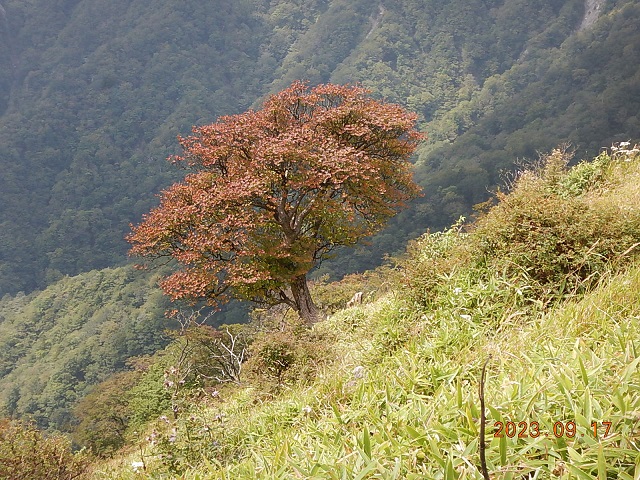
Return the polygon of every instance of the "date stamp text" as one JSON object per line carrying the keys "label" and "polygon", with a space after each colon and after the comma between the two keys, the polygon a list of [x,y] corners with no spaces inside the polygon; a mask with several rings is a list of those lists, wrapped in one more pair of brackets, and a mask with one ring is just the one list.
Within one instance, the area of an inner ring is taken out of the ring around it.
{"label": "date stamp text", "polygon": [[[569,438],[584,437],[586,433],[578,433],[577,427],[575,421],[556,421],[553,425],[551,431],[542,431],[540,425],[537,421],[523,421],[517,422],[511,421],[503,422],[499,421],[494,423],[495,430],[494,437],[523,438],[536,438],[542,436],[559,438],[564,437]],[[612,422],[608,421],[592,422],[588,431],[596,438],[604,438],[610,435]]]}

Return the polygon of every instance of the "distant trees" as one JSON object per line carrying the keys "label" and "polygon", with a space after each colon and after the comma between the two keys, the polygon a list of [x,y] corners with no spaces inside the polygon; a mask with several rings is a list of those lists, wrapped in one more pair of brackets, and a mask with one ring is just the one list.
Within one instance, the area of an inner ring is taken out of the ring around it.
{"label": "distant trees", "polygon": [[156,287],[156,280],[129,267],[122,267],[63,279],[43,291],[26,296],[7,297],[0,299],[0,412],[15,418],[29,418],[42,430],[67,430],[72,422],[72,407],[92,386],[101,382],[115,372],[125,369],[127,358],[152,353],[164,347],[171,339],[162,330],[175,325],[174,321],[165,317],[164,313],[169,305],[168,299]]}
{"label": "distant trees", "polygon": [[[242,112],[271,89],[288,86],[293,79],[304,77],[314,82],[361,83],[389,101],[404,104],[429,125],[430,144],[423,149],[415,171],[427,194],[418,208],[393,220],[393,232],[372,238],[372,247],[362,248],[345,262],[324,263],[323,268],[333,276],[376,267],[384,254],[402,250],[407,239],[430,229],[444,228],[487,196],[486,187],[500,182],[499,170],[511,168],[513,158],[532,157],[566,141],[594,155],[601,145],[634,138],[640,128],[636,90],[638,5],[627,1],[608,6],[596,26],[572,36],[584,12],[583,0],[470,1],[408,0],[383,4],[361,0],[275,0],[271,2],[229,1],[144,2],[131,9],[128,1],[81,0],[55,3],[42,1],[4,3],[7,21],[0,34],[12,38],[12,48],[0,48],[0,296],[41,289],[62,276],[122,264],[126,250],[122,237],[129,223],[152,207],[154,193],[178,180],[178,173],[153,161],[171,153],[175,136],[220,115]],[[11,56],[21,59],[14,66]]]}
{"label": "distant trees", "polygon": [[364,88],[328,84],[311,88],[299,81],[269,99],[261,110],[221,118],[215,124],[194,128],[194,136],[179,139],[185,154],[173,160],[196,171],[162,193],[160,206],[147,215],[128,238],[132,245],[131,254],[152,257],[171,257],[183,267],[162,282],[163,290],[174,299],[206,299],[214,305],[233,297],[271,305],[288,304],[309,324],[319,320],[319,313],[308,291],[307,273],[337,246],[350,245],[380,229],[420,188],[413,182],[409,158],[422,136],[414,128],[416,117],[399,106],[374,100]]}

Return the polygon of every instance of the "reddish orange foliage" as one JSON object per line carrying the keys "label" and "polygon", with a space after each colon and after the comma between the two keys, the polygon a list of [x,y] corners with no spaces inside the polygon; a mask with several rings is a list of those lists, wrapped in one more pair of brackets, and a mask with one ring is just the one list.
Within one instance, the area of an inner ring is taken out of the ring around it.
{"label": "reddish orange foliage", "polygon": [[283,91],[269,98],[261,110],[220,118],[217,123],[193,128],[193,136],[179,139],[185,155],[171,159],[189,166],[194,172],[162,193],[160,206],[150,212],[127,239],[132,243],[131,254],[154,257],[171,256],[184,267],[164,280],[161,287],[174,299],[207,299],[214,304],[228,296],[270,303],[286,303],[301,311],[297,300],[287,290],[337,245],[350,245],[375,232],[411,198],[418,194],[418,186],[413,182],[409,160],[421,136],[415,129],[416,116],[395,105],[370,99],[368,90],[354,86],[322,85],[312,88],[299,81]]}

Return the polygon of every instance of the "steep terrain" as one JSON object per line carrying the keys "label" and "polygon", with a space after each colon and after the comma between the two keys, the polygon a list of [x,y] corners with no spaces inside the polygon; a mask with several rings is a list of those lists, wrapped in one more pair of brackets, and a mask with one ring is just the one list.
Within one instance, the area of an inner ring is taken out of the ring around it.
{"label": "steep terrain", "polygon": [[420,156],[418,174],[427,196],[388,231],[376,237],[371,248],[350,253],[348,262],[326,265],[324,272],[336,275],[378,265],[383,254],[400,249],[408,237],[418,235],[428,227],[441,228],[487,196],[486,190],[499,182],[499,170],[511,167],[515,157],[530,157],[567,140],[590,155],[603,145],[637,136],[636,102],[638,35],[633,29],[638,20],[638,5],[620,0],[602,4],[595,22],[595,7],[578,0],[440,2],[411,0],[372,3],[366,0],[194,2],[119,0],[105,4],[96,0],[21,1],[3,0],[0,21],[0,168],[0,293],[40,289],[64,275],[125,263],[125,233],[155,201],[153,194],[181,175],[163,159],[177,149],[176,135],[188,133],[192,125],[213,121],[219,115],[240,112],[300,77],[315,82],[362,82],[377,94],[418,112],[431,139]]}
{"label": "steep terrain", "polygon": [[605,4],[605,0],[585,0],[584,12],[585,12],[582,20],[578,29],[582,30],[590,27],[596,22],[600,15],[601,10]]}
{"label": "steep terrain", "polygon": [[91,386],[126,368],[129,357],[153,353],[167,344],[168,338],[163,329],[175,326],[163,314],[169,303],[156,286],[154,276],[142,275],[129,267],[88,272],[73,278],[64,278],[44,291],[26,296],[6,297],[0,301],[0,407],[5,415],[34,420],[40,428],[70,429],[73,419],[70,411],[74,403],[88,392]]}
{"label": "steep terrain", "polygon": [[403,250],[407,240],[428,230],[447,227],[489,196],[488,190],[503,182],[502,172],[569,141],[582,159],[596,154],[601,147],[638,138],[640,102],[640,4],[619,0],[595,3],[576,0],[453,1],[279,0],[212,1],[116,0],[106,3],[98,0],[0,1],[0,297],[0,397],[6,414],[33,416],[42,427],[70,428],[72,404],[94,385],[124,367],[127,356],[151,353],[169,341],[161,335],[165,305],[149,277],[121,265],[127,263],[125,234],[157,200],[154,194],[184,174],[164,160],[177,149],[176,135],[188,134],[192,125],[210,122],[220,115],[240,112],[258,104],[265,96],[301,77],[316,82],[361,82],[379,96],[416,110],[429,137],[416,158],[416,175],[426,194],[365,248],[342,253],[339,262],[327,262],[315,273],[336,276],[377,266],[385,254]]}
{"label": "steep terrain", "polygon": [[[411,244],[398,272],[376,272],[388,286],[368,296],[364,304],[341,310],[308,331],[279,316],[280,326],[269,329],[268,323],[225,332],[220,336],[195,328],[186,333],[153,359],[134,387],[98,386],[91,401],[119,394],[129,401],[93,409],[83,417],[84,425],[104,427],[112,412],[129,423],[126,447],[111,459],[95,460],[88,477],[98,479],[166,478],[197,479],[351,479],[355,478],[416,479],[616,478],[634,480],[640,475],[640,306],[637,293],[640,286],[640,158],[638,148],[618,148],[567,170],[568,157],[557,149],[534,170],[523,171],[510,194],[499,195],[499,202],[466,231],[458,225],[442,233],[425,235]],[[238,354],[240,342],[249,354],[236,383],[215,381],[215,357],[220,340]],[[339,295],[345,285],[335,284],[327,294]],[[485,438],[480,427],[486,417]],[[486,439],[486,452],[479,447]]]}

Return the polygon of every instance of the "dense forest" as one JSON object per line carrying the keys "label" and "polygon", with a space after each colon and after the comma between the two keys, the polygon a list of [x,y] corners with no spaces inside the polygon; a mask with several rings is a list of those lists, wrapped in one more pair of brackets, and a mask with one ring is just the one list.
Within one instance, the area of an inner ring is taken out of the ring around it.
{"label": "dense forest", "polygon": [[[564,143],[570,144],[578,159],[594,157],[602,147],[639,138],[640,125],[640,5],[632,1],[534,0],[400,0],[392,2],[360,0],[240,0],[236,1],[96,0],[0,0],[0,403],[6,415],[33,418],[41,428],[69,430],[81,420],[73,416],[73,404],[112,374],[132,366],[126,359],[152,354],[170,341],[163,328],[176,325],[162,315],[168,304],[155,285],[156,274],[132,269],[124,236],[158,200],[155,194],[185,174],[165,159],[179,150],[176,137],[223,116],[255,108],[267,97],[301,78],[310,82],[361,83],[377,97],[397,103],[418,114],[420,127],[428,136],[415,157],[415,176],[425,193],[366,244],[318,267],[315,278],[334,279],[380,265],[386,255],[404,251],[407,241],[429,230],[444,229],[488,199],[509,171]],[[237,321],[245,312],[239,309],[227,318]]]}
{"label": "dense forest", "polygon": [[298,1],[181,2],[120,0],[105,5],[95,0],[48,2],[3,1],[0,43],[0,163],[0,293],[31,292],[67,275],[126,263],[125,233],[155,201],[154,194],[182,175],[164,159],[177,150],[176,135],[189,133],[191,126],[213,122],[220,115],[241,112],[298,78],[315,82],[361,82],[379,96],[416,110],[430,139],[418,157],[417,174],[426,196],[365,250],[350,253],[348,261],[326,266],[324,273],[341,274],[375,266],[384,254],[402,249],[406,240],[430,228],[442,228],[488,196],[487,189],[499,183],[499,171],[511,168],[515,159],[530,158],[561,143],[570,142],[582,154],[592,154],[603,145],[632,138],[637,133],[638,4],[610,1],[600,6],[600,19],[588,28],[580,29],[586,6],[579,0],[439,2],[409,0],[375,4],[364,0]]}
{"label": "dense forest", "polygon": [[89,272],[76,277],[63,279],[42,292],[5,299],[0,304],[0,399],[8,415],[22,417],[30,417],[42,427],[68,428],[72,420],[70,409],[74,402],[86,394],[90,386],[105,380],[116,371],[125,369],[127,358],[153,353],[166,345],[168,338],[162,331],[172,324],[163,314],[170,304],[156,286],[154,277],[142,276],[129,267]]}

